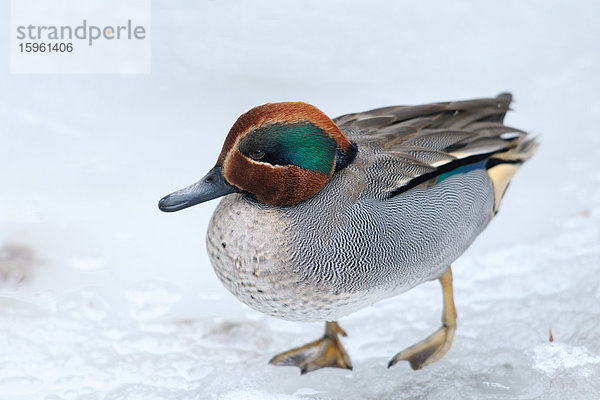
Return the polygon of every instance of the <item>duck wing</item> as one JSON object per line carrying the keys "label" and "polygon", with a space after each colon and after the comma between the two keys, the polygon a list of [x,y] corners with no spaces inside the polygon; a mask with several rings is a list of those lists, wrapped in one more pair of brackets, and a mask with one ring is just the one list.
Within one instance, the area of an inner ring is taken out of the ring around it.
{"label": "duck wing", "polygon": [[535,140],[527,137],[527,133],[519,129],[504,125],[503,121],[512,99],[512,94],[504,93],[496,97],[460,101],[433,103],[414,106],[395,106],[339,116],[333,120],[352,142],[357,144],[359,150],[363,146],[379,148],[374,157],[375,164],[386,167],[378,185],[382,197],[389,198],[418,186],[435,184],[441,177],[469,170],[473,165],[490,170],[502,164],[512,164],[511,173],[502,175],[494,184],[501,196],[518,166],[531,157],[537,146]]}

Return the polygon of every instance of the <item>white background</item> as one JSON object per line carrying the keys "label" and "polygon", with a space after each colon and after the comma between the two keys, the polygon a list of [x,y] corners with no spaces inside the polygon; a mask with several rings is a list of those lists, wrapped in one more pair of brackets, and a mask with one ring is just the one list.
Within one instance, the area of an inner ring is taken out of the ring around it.
{"label": "white background", "polygon": [[[0,70],[0,291],[0,399],[46,399],[349,398],[544,398],[596,398],[600,388],[600,175],[598,171],[600,110],[600,7],[597,2],[520,1],[322,2],[195,2],[182,0],[152,3],[152,73],[148,75],[12,75],[8,73],[9,37],[1,35],[0,50],[6,59]],[[171,215],[157,211],[159,197],[198,180],[213,166],[225,135],[239,114],[267,101],[300,100],[314,104],[331,116],[382,106],[491,96],[511,90],[516,100],[506,122],[539,136],[541,146],[535,157],[520,170],[509,188],[498,216],[454,267],[458,328],[453,348],[442,361],[415,373],[405,363],[386,370],[389,357],[438,328],[442,297],[437,283],[430,283],[341,320],[350,337],[343,340],[355,367],[354,371],[322,370],[300,378],[297,369],[266,366],[273,354],[318,338],[322,325],[280,322],[244,307],[220,285],[209,264],[204,245],[206,227],[216,201]],[[8,3],[0,4],[0,20],[9,21]],[[547,343],[550,326],[556,342]]]}

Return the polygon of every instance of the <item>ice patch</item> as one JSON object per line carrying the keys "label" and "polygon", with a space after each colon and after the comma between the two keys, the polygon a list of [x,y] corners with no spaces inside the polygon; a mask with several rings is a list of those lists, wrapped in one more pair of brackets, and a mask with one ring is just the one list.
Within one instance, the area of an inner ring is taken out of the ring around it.
{"label": "ice patch", "polygon": [[[551,376],[566,369],[586,366],[590,364],[596,364],[600,363],[600,356],[592,354],[584,347],[578,346],[573,346],[563,343],[558,343],[554,342],[537,346],[533,350],[533,367]],[[591,372],[585,369],[581,369],[585,376]]]}
{"label": "ice patch", "polygon": [[182,295],[179,289],[174,285],[167,282],[150,281],[141,283],[132,288],[128,289],[126,293],[130,303],[130,315],[137,320],[148,320],[156,318],[166,314],[176,302],[180,300]]}
{"label": "ice patch", "polygon": [[309,395],[313,395],[322,393],[326,393],[327,392],[317,390],[310,388],[301,388],[297,390],[292,394],[295,396]]}
{"label": "ice patch", "polygon": [[281,393],[271,393],[255,390],[237,390],[217,396],[217,399],[222,400],[291,400],[308,399],[309,397],[294,395],[289,395]]}
{"label": "ice patch", "polygon": [[80,291],[68,293],[59,297],[57,303],[57,307],[58,311],[77,318],[96,321],[104,319],[110,310],[110,306],[107,301],[93,289],[84,289]]}

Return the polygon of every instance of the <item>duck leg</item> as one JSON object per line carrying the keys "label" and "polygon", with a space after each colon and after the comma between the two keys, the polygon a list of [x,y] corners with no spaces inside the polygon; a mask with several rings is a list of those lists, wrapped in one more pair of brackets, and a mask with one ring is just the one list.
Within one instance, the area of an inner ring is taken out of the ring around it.
{"label": "duck leg", "polygon": [[456,327],[456,312],[453,297],[452,274],[450,266],[448,268],[439,279],[442,287],[443,297],[442,325],[438,330],[422,341],[415,344],[395,355],[388,364],[388,368],[392,366],[401,360],[408,360],[413,370],[417,370],[442,358],[448,351],[451,347]]}
{"label": "duck leg", "polygon": [[346,332],[335,322],[326,322],[324,336],[320,339],[302,346],[277,355],[270,360],[268,363],[279,366],[296,366],[300,368],[302,375],[318,369],[328,367],[343,368],[352,370],[352,365],[350,359],[340,341],[338,335],[347,336]]}

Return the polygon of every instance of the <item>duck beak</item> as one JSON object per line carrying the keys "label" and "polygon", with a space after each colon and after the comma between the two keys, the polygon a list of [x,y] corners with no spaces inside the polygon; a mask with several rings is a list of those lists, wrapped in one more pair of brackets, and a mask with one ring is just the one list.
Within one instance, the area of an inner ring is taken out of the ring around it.
{"label": "duck beak", "polygon": [[160,210],[166,212],[172,212],[181,210],[231,193],[240,192],[238,188],[226,182],[221,172],[221,168],[218,166],[210,170],[208,174],[199,181],[185,188],[170,194],[164,197],[160,200],[158,205]]}

